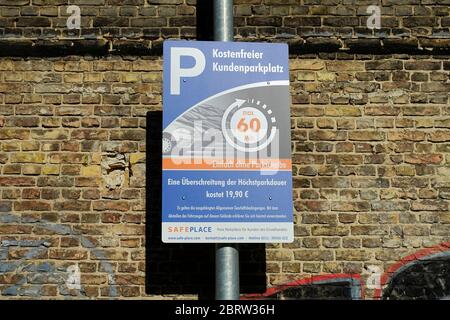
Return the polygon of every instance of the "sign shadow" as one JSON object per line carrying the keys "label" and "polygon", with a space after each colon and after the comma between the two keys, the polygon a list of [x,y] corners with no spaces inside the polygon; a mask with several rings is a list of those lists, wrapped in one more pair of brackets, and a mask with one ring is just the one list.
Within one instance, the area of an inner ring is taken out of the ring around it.
{"label": "sign shadow", "polygon": [[[215,247],[211,244],[185,244],[163,243],[161,239],[161,224],[162,216],[161,212],[162,146],[162,111],[149,111],[147,115],[146,174],[146,294],[157,295],[198,295],[198,299],[214,299],[215,284]],[[240,258],[240,294],[261,293],[266,292],[266,271],[265,244],[239,244]]]}

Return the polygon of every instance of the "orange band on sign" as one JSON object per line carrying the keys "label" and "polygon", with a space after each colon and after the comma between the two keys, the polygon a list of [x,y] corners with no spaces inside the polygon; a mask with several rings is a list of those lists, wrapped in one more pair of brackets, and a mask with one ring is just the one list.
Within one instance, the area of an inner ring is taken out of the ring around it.
{"label": "orange band on sign", "polygon": [[174,158],[163,158],[163,169],[166,170],[242,170],[249,171],[247,170],[290,171],[292,167],[292,163],[291,159],[235,159],[227,160],[210,158],[180,157]]}

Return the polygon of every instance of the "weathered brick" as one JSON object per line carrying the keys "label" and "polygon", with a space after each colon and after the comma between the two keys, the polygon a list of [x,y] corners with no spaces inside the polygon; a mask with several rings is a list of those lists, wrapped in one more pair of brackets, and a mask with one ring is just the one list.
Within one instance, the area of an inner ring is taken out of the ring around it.
{"label": "weathered brick", "polygon": [[353,165],[362,164],[363,162],[363,157],[360,155],[355,155],[351,154],[345,155],[347,154],[342,154],[340,155],[327,155],[326,162],[326,163],[331,164],[349,165]]}
{"label": "weathered brick", "polygon": [[289,61],[290,66],[290,70],[310,70],[312,71],[321,70],[325,68],[325,64],[324,62],[319,60],[299,59],[293,59]]}
{"label": "weathered brick", "polygon": [[353,132],[349,132],[349,140],[358,141],[381,141],[385,139],[385,133],[381,131],[351,131]]}
{"label": "weathered brick", "polygon": [[55,249],[51,248],[50,250],[49,248],[49,258],[53,259],[68,260],[86,260],[88,256],[88,252],[84,250],[72,249]]}
{"label": "weathered brick", "polygon": [[55,202],[54,207],[55,205],[55,210],[62,211],[89,211],[91,206],[91,202],[90,201],[72,200],[66,200],[68,201]]}
{"label": "weathered brick", "polygon": [[128,258],[128,252],[124,251],[119,251],[115,249],[104,249],[101,251],[91,251],[90,254],[90,258],[96,260],[112,260],[116,261],[127,260]]}
{"label": "weathered brick", "polygon": [[415,27],[426,26],[435,25],[436,23],[436,18],[434,17],[405,17],[403,20],[403,25],[406,27]]}
{"label": "weathered brick", "polygon": [[375,201],[371,203],[372,209],[372,210],[377,211],[385,211],[389,212],[396,211],[406,211],[410,208],[409,202],[404,202],[396,200],[397,201]]}
{"label": "weathered brick", "polygon": [[313,226],[312,229],[312,235],[317,236],[344,236],[349,234],[349,228],[345,226],[327,227],[329,226]]}
{"label": "weathered brick", "polygon": [[71,134],[71,139],[80,140],[107,140],[108,138],[108,131],[106,130],[83,129],[82,129],[77,129],[79,130],[73,130]]}
{"label": "weathered brick", "polygon": [[330,204],[324,201],[300,201],[294,203],[294,206],[297,211],[305,211],[309,212],[324,211],[328,211],[330,206],[328,205]]}
{"label": "weathered brick", "polygon": [[364,66],[364,62],[360,61],[328,61],[327,60],[326,65],[328,71],[335,71],[339,72],[346,71],[363,71],[365,70]]}
{"label": "weathered brick", "polygon": [[18,17],[16,23],[17,27],[27,27],[31,26],[38,27],[50,27],[51,25],[51,21],[49,18],[45,17],[20,17],[19,19]]}
{"label": "weathered brick", "polygon": [[419,131],[397,131],[395,132],[389,132],[388,135],[388,140],[393,141],[424,141],[425,139],[425,132]]}
{"label": "weathered brick", "polygon": [[448,131],[442,131],[438,130],[428,134],[428,141],[435,142],[445,142],[450,141],[450,132]]}
{"label": "weathered brick", "polygon": [[441,154],[408,154],[404,156],[406,164],[407,163],[414,164],[438,164],[442,162],[443,158]]}
{"label": "weathered brick", "polygon": [[421,88],[423,92],[448,92],[450,87],[450,83],[434,82],[427,82],[429,83],[425,83],[421,84]]}
{"label": "weathered brick", "polygon": [[87,164],[88,162],[88,154],[80,153],[53,153],[55,154],[50,154],[50,163],[53,164],[61,164],[59,163],[68,164]]}
{"label": "weathered brick", "polygon": [[450,118],[445,118],[447,119],[438,119],[434,121],[436,129],[437,128],[450,128]]}
{"label": "weathered brick", "polygon": [[40,140],[64,140],[68,139],[69,135],[68,130],[62,129],[49,129],[41,130],[37,129],[31,131],[31,136],[33,139]]}
{"label": "weathered brick", "polygon": [[18,211],[46,211],[51,210],[51,205],[49,202],[41,201],[22,201],[18,202],[14,202],[14,209]]}
{"label": "weathered brick", "polygon": [[333,252],[330,250],[295,250],[294,252],[294,256],[296,260],[305,261],[329,261],[333,260]]}
{"label": "weathered brick", "polygon": [[341,211],[350,212],[357,212],[368,211],[370,210],[370,206],[369,202],[362,201],[356,202],[350,202],[346,201],[348,202],[333,202],[331,205],[331,209],[332,211],[336,211],[343,212]]}
{"label": "weathered brick", "polygon": [[366,261],[370,259],[371,253],[366,250],[347,250],[343,251],[339,250],[337,251],[336,252],[336,259],[338,260],[353,261]]}
{"label": "weathered brick", "polygon": [[366,69],[369,70],[402,70],[403,68],[403,62],[399,60],[377,60],[375,61],[370,61],[366,62]]}
{"label": "weathered brick", "polygon": [[350,27],[359,25],[359,21],[358,17],[325,17],[323,20],[323,25],[326,26],[340,27],[341,26],[348,26]]}
{"label": "weathered brick", "polygon": [[309,138],[310,140],[329,141],[338,141],[345,140],[347,136],[347,132],[331,131],[319,130],[321,131],[311,131],[309,134]]}
{"label": "weathered brick", "polygon": [[405,69],[408,70],[437,70],[441,69],[441,67],[442,63],[437,61],[408,61],[406,62],[405,63]]}
{"label": "weathered brick", "polygon": [[0,129],[0,140],[8,140],[12,139],[25,140],[29,139],[30,135],[30,131],[25,129]]}
{"label": "weathered brick", "polygon": [[351,234],[354,235],[384,235],[388,234],[388,229],[384,226],[361,225],[353,225],[355,226],[351,226]]}
{"label": "weathered brick", "polygon": [[403,108],[403,111],[404,115],[409,116],[426,116],[439,115],[440,113],[440,108],[437,106],[408,106]]}
{"label": "weathered brick", "polygon": [[361,111],[359,107],[343,105],[337,105],[335,106],[328,106],[325,110],[325,115],[329,116],[338,117],[356,117],[361,115]]}
{"label": "weathered brick", "polygon": [[37,165],[25,164],[27,165],[23,165],[22,170],[22,174],[27,175],[39,175],[41,172],[41,166]]}
{"label": "weathered brick", "polygon": [[113,140],[132,140],[139,141],[144,139],[145,135],[145,131],[141,130],[121,130],[119,131],[111,131],[110,135],[110,139]]}
{"label": "weathered brick", "polygon": [[416,201],[412,202],[411,209],[411,210],[416,211],[447,211],[449,206],[448,203],[449,202],[437,200],[424,200],[422,201]]}
{"label": "weathered brick", "polygon": [[128,211],[129,209],[129,203],[125,201],[97,201],[93,202],[93,209],[99,211],[111,210],[116,211]]}
{"label": "weathered brick", "polygon": [[282,22],[282,18],[280,17],[272,16],[264,17],[260,17],[254,16],[256,17],[249,17],[247,20],[248,25],[253,26],[281,26]]}
{"label": "weathered brick", "polygon": [[39,124],[39,118],[37,117],[11,117],[7,119],[6,120],[6,126],[9,127],[37,127]]}
{"label": "weathered brick", "polygon": [[69,187],[73,186],[73,178],[65,176],[59,177],[42,177],[42,176],[37,178],[37,185],[40,187],[47,187],[45,186],[52,187]]}
{"label": "weathered brick", "polygon": [[45,153],[41,153],[21,152],[23,153],[18,152],[14,153],[11,157],[11,162],[14,163],[45,163],[46,161],[46,155]]}

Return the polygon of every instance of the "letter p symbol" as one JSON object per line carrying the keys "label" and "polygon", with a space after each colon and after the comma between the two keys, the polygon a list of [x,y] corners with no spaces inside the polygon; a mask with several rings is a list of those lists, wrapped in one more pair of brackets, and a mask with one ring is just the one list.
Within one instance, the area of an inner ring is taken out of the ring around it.
{"label": "letter p symbol", "polygon": [[[206,63],[205,56],[199,49],[193,48],[171,47],[170,60],[171,68],[170,73],[170,91],[171,95],[180,95],[180,84],[181,78],[186,77],[195,77],[199,75],[204,71]],[[195,62],[193,67],[188,68],[181,68],[181,56],[186,56],[194,58]]]}

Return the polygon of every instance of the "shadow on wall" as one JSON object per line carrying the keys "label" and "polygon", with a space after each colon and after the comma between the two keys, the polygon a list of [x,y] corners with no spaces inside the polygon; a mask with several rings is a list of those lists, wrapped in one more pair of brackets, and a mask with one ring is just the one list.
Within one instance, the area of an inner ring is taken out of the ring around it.
{"label": "shadow on wall", "polygon": [[[161,168],[162,115],[162,111],[152,111],[147,113],[147,129],[146,206],[146,293],[158,295],[179,294],[189,294],[198,295],[200,299],[214,299],[214,273],[215,269],[214,244],[166,244],[161,241]],[[266,279],[265,246],[261,244],[246,244],[240,246],[240,253],[241,293],[263,293],[266,289]]]}
{"label": "shadow on wall", "polygon": [[214,21],[213,18],[213,1],[209,0],[197,0],[196,11],[196,20],[197,24],[196,28],[197,40],[204,41],[212,41],[214,37],[213,26]]}

